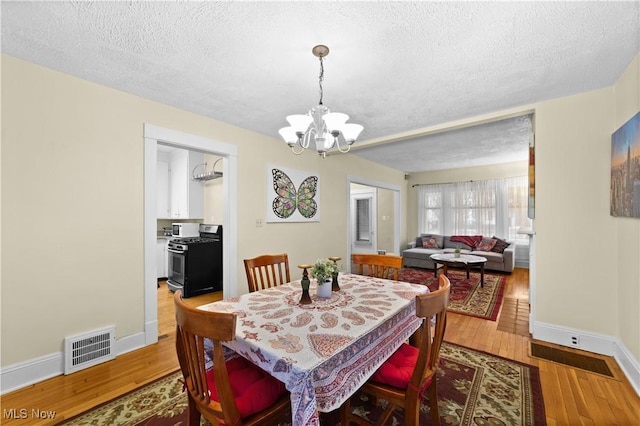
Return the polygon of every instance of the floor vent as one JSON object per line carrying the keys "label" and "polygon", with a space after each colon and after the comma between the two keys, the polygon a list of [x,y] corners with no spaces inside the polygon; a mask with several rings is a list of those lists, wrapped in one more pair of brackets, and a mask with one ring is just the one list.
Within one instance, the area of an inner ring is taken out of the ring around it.
{"label": "floor vent", "polygon": [[98,364],[115,358],[114,346],[115,340],[115,327],[111,327],[97,330],[84,334],[65,338],[65,374],[69,374]]}
{"label": "floor vent", "polygon": [[591,356],[584,355],[565,350],[559,349],[544,345],[531,342],[531,356],[577,368],[610,377],[614,377],[605,360]]}

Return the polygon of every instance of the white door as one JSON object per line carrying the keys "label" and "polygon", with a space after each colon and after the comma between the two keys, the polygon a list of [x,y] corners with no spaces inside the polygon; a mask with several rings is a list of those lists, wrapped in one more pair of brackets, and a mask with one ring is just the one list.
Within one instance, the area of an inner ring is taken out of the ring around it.
{"label": "white door", "polygon": [[357,189],[351,191],[351,253],[376,253],[377,249],[377,231],[376,208],[376,188],[369,188],[367,189]]}

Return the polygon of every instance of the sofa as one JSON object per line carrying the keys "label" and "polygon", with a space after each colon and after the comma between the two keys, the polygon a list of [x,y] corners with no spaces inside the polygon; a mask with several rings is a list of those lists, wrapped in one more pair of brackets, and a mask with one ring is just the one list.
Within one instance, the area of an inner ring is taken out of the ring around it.
{"label": "sofa", "polygon": [[470,236],[446,236],[434,234],[421,234],[413,241],[409,243],[407,249],[402,252],[403,267],[414,267],[430,269],[434,269],[434,263],[430,258],[431,254],[444,253],[454,253],[456,248],[460,248],[461,254],[470,254],[488,258],[484,269],[511,273],[515,265],[515,244],[496,237]]}

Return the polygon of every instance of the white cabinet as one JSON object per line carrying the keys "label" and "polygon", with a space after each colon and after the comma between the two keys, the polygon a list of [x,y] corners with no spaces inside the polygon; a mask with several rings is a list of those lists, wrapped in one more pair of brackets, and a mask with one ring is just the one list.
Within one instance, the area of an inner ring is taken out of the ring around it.
{"label": "white cabinet", "polygon": [[157,257],[157,278],[164,278],[168,277],[168,253],[167,249],[169,238],[157,238],[157,247],[156,251]]}
{"label": "white cabinet", "polygon": [[168,156],[165,158],[160,158],[160,155],[157,162],[157,218],[165,219],[171,217],[171,214],[169,201],[170,197],[169,186],[169,160]]}
{"label": "white cabinet", "polygon": [[178,219],[202,219],[204,216],[204,186],[202,181],[192,181],[192,172],[195,167],[204,163],[204,154],[180,149],[177,149],[171,153],[169,165],[170,175],[170,204],[171,218]]}
{"label": "white cabinet", "polygon": [[157,219],[204,219],[204,185],[202,181],[192,181],[192,172],[195,167],[204,163],[204,154],[177,148],[172,148],[158,153],[157,166]]}

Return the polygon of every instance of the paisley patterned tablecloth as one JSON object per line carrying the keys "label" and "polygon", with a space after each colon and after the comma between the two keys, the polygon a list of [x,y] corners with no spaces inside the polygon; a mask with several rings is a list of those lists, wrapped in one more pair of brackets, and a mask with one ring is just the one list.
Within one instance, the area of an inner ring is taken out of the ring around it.
{"label": "paisley patterned tablecloth", "polygon": [[415,295],[429,291],[426,286],[350,274],[340,274],[339,281],[341,290],[333,293],[330,299],[317,298],[315,279],[309,290],[314,303],[307,305],[299,305],[302,290],[299,281],[201,306],[203,310],[238,313],[235,341],[227,342],[229,347],[285,383],[286,387],[291,393],[293,426],[319,425],[318,412],[328,412],[336,409],[364,383],[375,371],[422,323],[415,315]]}

